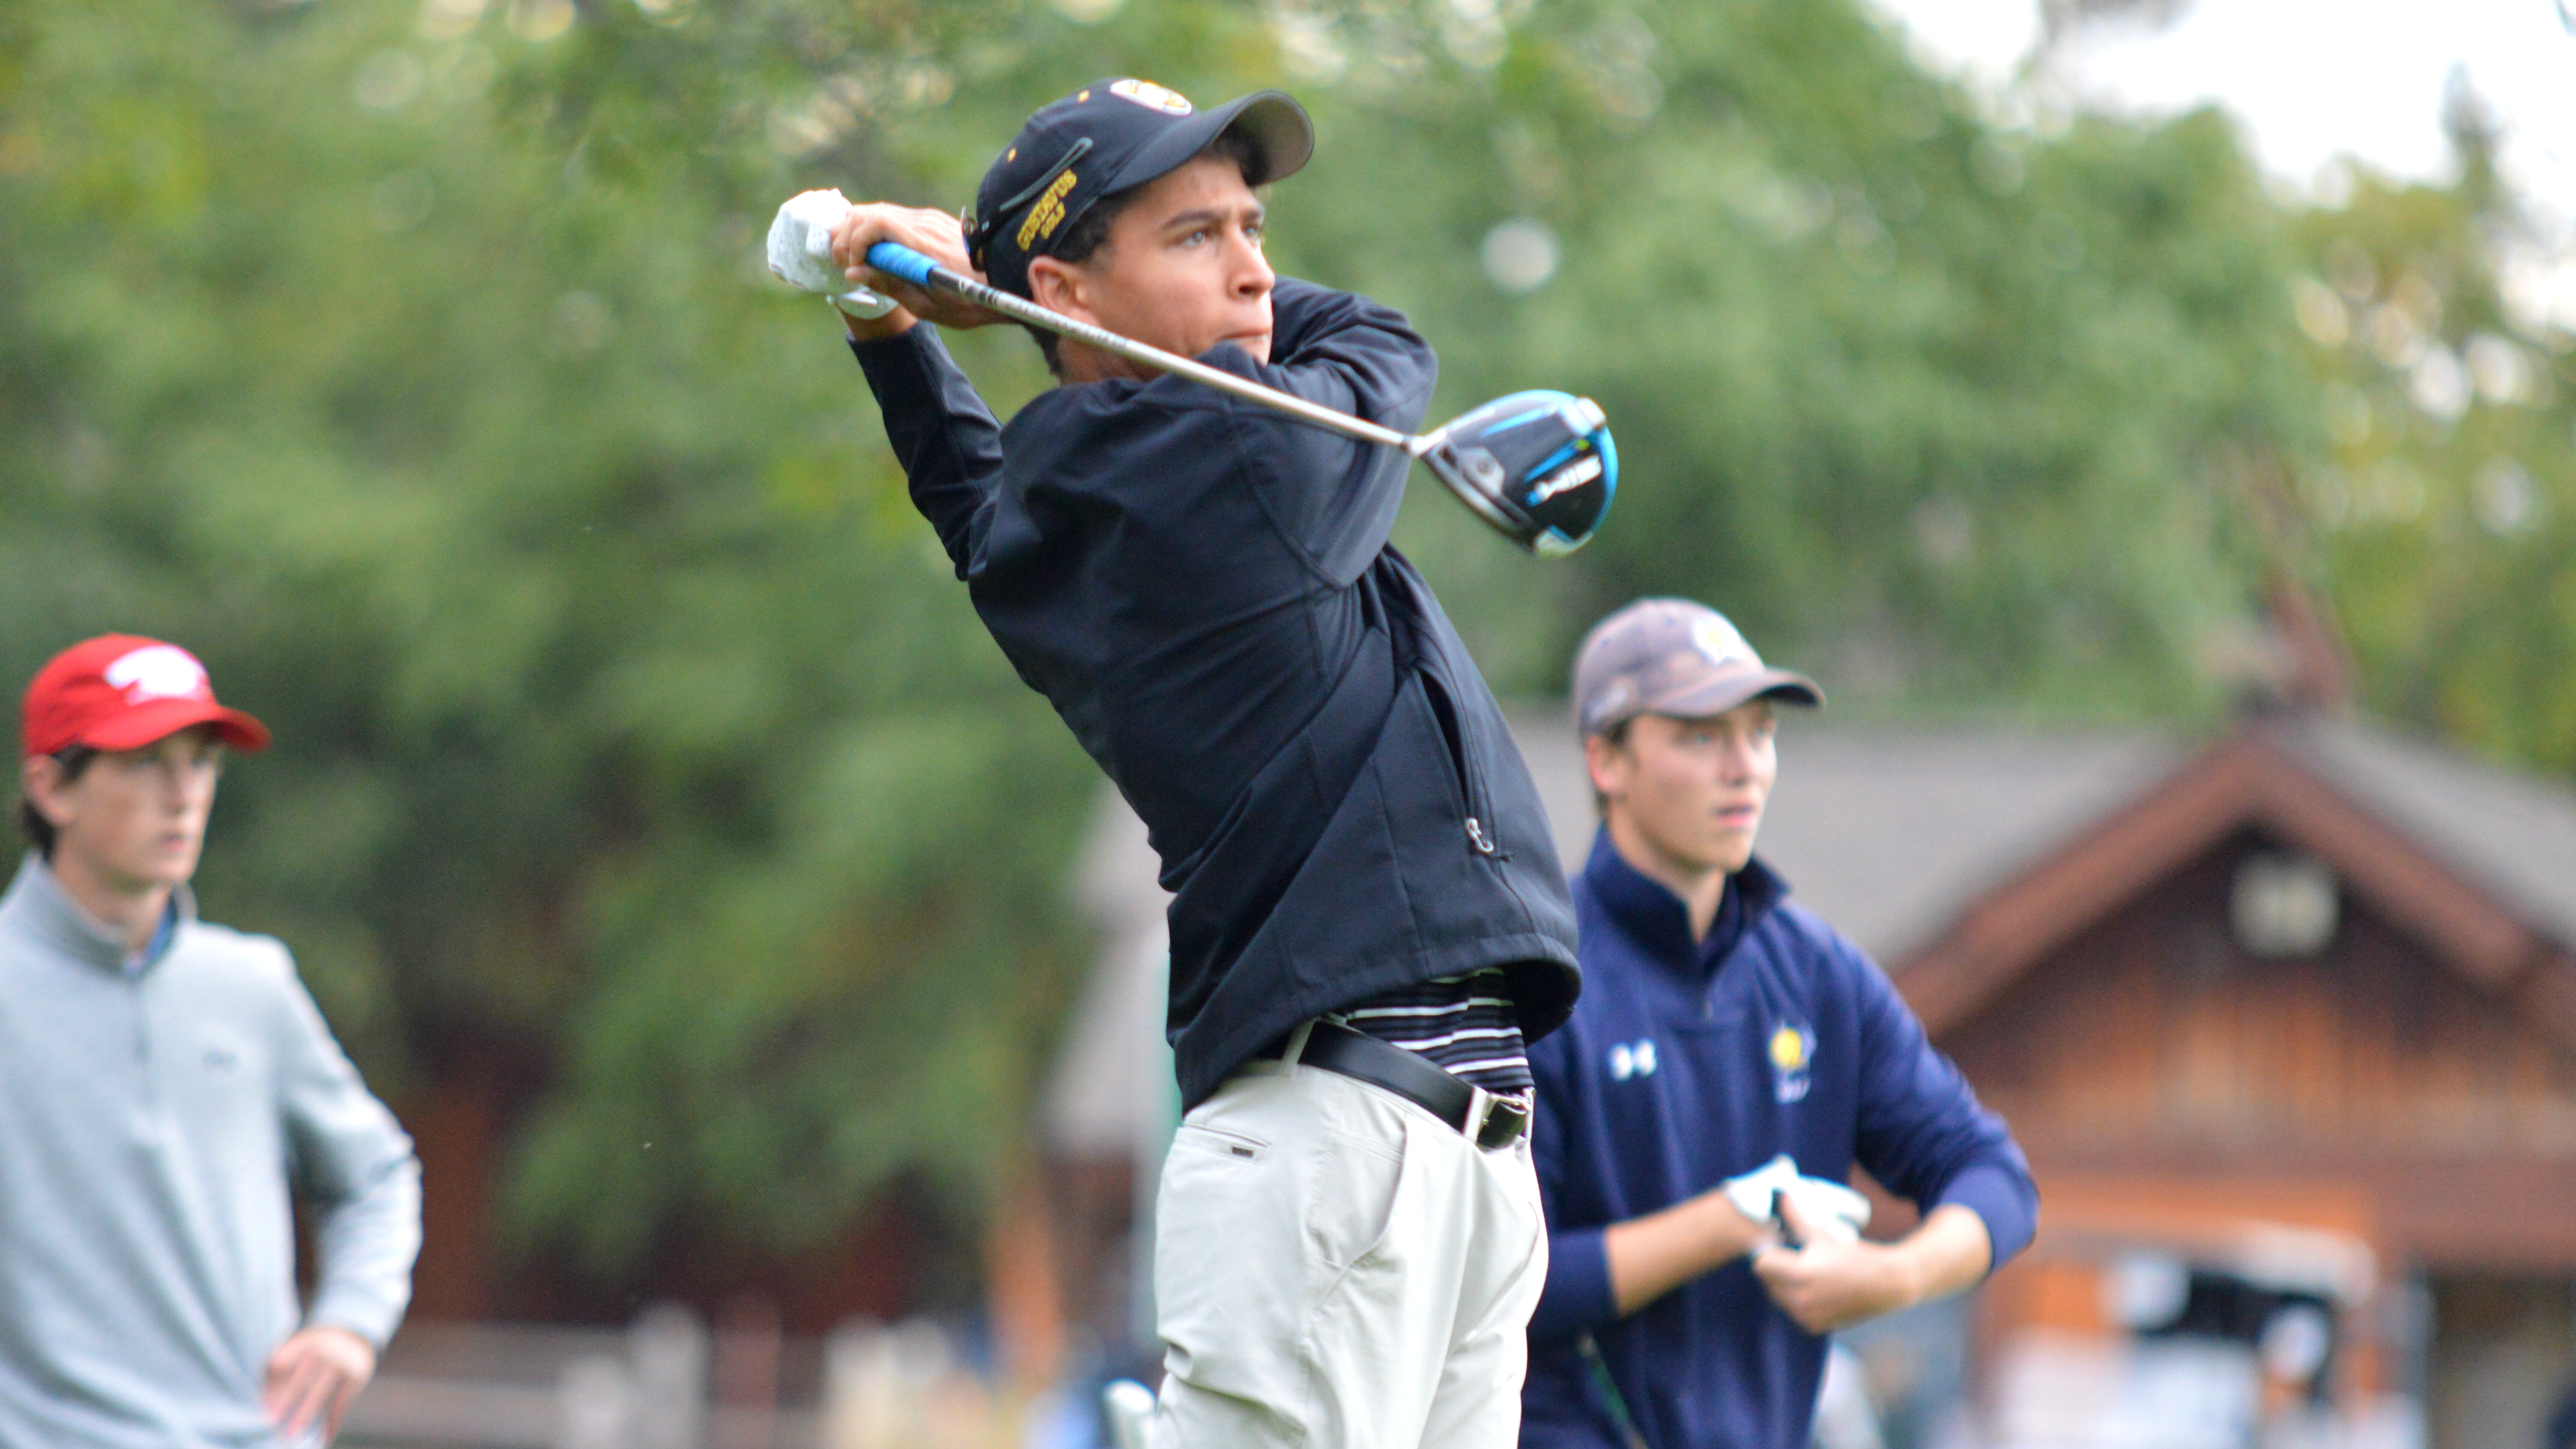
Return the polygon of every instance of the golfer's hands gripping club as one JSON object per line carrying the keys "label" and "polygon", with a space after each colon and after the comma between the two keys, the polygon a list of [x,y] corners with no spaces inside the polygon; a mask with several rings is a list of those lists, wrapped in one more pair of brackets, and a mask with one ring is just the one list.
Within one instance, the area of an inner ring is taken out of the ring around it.
{"label": "golfer's hands gripping club", "polygon": [[849,281],[894,299],[898,308],[880,319],[850,319],[851,335],[863,338],[889,336],[906,330],[916,319],[951,328],[974,328],[1007,321],[1000,315],[956,295],[929,289],[867,264],[868,248],[891,241],[929,258],[936,265],[981,282],[983,278],[967,258],[962,224],[957,217],[938,211],[881,204],[855,205],[831,230],[832,251]]}
{"label": "golfer's hands gripping club", "polygon": [[801,192],[779,207],[765,240],[766,258],[771,273],[802,291],[825,298],[838,312],[861,319],[874,319],[890,313],[896,305],[892,299],[862,287],[851,287],[832,253],[830,229],[846,215],[852,204],[836,189]]}
{"label": "golfer's hands gripping club", "polygon": [[851,207],[831,230],[832,252],[848,278],[901,304],[881,317],[852,316],[846,326],[860,340],[897,335],[919,318],[958,328],[1014,320],[1068,337],[1159,373],[1176,374],[1361,441],[1396,448],[1421,461],[1472,513],[1524,550],[1555,557],[1579,548],[1598,527],[1616,491],[1616,454],[1601,408],[1591,400],[1545,389],[1515,393],[1485,405],[1428,434],[1410,435],[1045,308],[991,288],[967,260],[962,223],[942,213],[881,205]]}

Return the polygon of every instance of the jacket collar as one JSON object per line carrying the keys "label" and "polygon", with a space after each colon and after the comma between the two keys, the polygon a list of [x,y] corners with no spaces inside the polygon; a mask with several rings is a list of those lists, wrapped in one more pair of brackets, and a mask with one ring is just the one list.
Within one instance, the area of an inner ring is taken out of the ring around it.
{"label": "jacket collar", "polygon": [[[120,975],[127,969],[123,940],[91,919],[71,901],[42,857],[30,850],[5,896],[0,896],[0,925],[27,934],[59,954]],[[173,891],[168,912],[140,964],[147,969],[166,956],[182,927],[196,918],[191,890],[183,884]]]}
{"label": "jacket collar", "polygon": [[1788,885],[1756,855],[1742,869],[1728,877],[1723,898],[1709,934],[1697,943],[1691,941],[1687,908],[1678,896],[1628,863],[1613,843],[1606,828],[1599,829],[1581,878],[1592,896],[1621,928],[1647,950],[1658,964],[1689,975],[1706,976],[1725,960],[1739,940],[1788,893]]}

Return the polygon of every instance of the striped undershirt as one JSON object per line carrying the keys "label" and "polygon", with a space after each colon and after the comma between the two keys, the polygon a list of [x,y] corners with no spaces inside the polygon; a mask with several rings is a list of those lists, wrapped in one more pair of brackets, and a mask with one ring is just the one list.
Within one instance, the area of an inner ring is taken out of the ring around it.
{"label": "striped undershirt", "polygon": [[1498,965],[1459,975],[1433,978],[1366,998],[1323,1018],[1419,1054],[1472,1085],[1502,1096],[1533,1088],[1525,1046],[1503,971]]}

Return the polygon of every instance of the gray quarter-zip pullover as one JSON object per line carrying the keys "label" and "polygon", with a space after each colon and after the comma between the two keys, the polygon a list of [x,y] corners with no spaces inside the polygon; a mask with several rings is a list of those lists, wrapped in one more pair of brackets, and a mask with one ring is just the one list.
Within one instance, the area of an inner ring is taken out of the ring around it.
{"label": "gray quarter-zip pullover", "polygon": [[[275,1445],[260,1403],[265,1359],[305,1323],[344,1327],[381,1347],[401,1321],[420,1238],[419,1171],[410,1140],[340,1050],[278,941],[197,922],[186,890],[177,893],[174,925],[139,963],[68,900],[47,865],[31,854],[0,904],[0,1449],[176,1449]],[[299,1194],[315,1207],[317,1286],[309,1313],[298,1313],[291,1201]]]}

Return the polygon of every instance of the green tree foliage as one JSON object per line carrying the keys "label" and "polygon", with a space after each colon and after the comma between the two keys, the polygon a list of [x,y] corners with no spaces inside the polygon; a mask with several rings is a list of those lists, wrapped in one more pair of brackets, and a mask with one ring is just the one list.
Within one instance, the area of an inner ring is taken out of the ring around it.
{"label": "green tree foliage", "polygon": [[[1849,0],[1135,0],[1099,19],[1100,0],[24,1],[0,11],[0,606],[9,679],[73,638],[115,627],[181,638],[280,733],[279,749],[233,773],[202,888],[218,916],[285,935],[371,1075],[393,1088],[486,1075],[537,1103],[514,1127],[505,1210],[523,1239],[623,1275],[684,1224],[787,1250],[840,1230],[893,1171],[926,1165],[966,1196],[1012,1151],[1085,943],[1060,885],[1096,776],[992,647],[909,504],[827,314],[767,280],[756,245],[776,201],[809,185],[953,209],[1024,111],[1089,78],[1144,73],[1206,99],[1281,84],[1317,114],[1318,159],[1273,198],[1281,267],[1396,302],[1444,351],[1444,410],[1531,385],[1599,396],[1618,430],[1625,487],[1601,541],[1569,564],[1512,557],[1428,487],[1400,528],[1506,690],[1552,693],[1588,620],[1641,590],[1704,596],[1850,699],[2100,713],[2212,711],[2269,560],[2331,585],[2379,700],[2522,757],[2575,763],[2564,354],[2502,320],[2485,260],[2510,204],[2477,169],[2456,189],[2365,186],[2345,211],[2285,209],[2212,115],[2161,124],[2009,114],[1922,70]],[[955,343],[1004,414],[1043,382],[1027,342],[997,329]],[[2472,403],[2437,427],[2416,395],[2425,353],[2378,345],[2396,315],[2471,378]],[[2481,336],[2513,345],[2529,392],[2482,390]],[[2391,459],[2422,480],[2415,513],[2382,501]]]}
{"label": "green tree foliage", "polygon": [[836,1227],[895,1166],[930,1163],[966,1183],[1013,1133],[1074,954],[1057,882],[1088,792],[1087,765],[981,636],[945,563],[910,519],[822,308],[767,294],[748,232],[693,188],[602,183],[496,118],[488,87],[511,85],[509,38],[424,46],[407,6],[246,13],[193,4],[102,9],[68,4],[15,10],[5,135],[6,555],[0,562],[12,679],[76,636],[112,627],[162,633],[202,648],[224,689],[277,726],[278,751],[234,770],[201,887],[223,916],[284,935],[380,1083],[552,1067],[547,1103],[523,1133],[517,1216],[534,1234],[573,1236],[603,1268],[629,1263],[672,1221],[714,1222],[755,1243],[807,1243]]}
{"label": "green tree foliage", "polygon": [[[1917,71],[1896,40],[1847,7],[1737,4],[1534,11],[1551,39],[1453,87],[1405,90],[1373,108],[1380,126],[1433,144],[1385,148],[1321,204],[1299,197],[1287,225],[1340,227],[1344,267],[1410,306],[1444,345],[1453,406],[1515,386],[1562,385],[1599,396],[1619,433],[1625,486],[1617,522],[1571,571],[1512,568],[1454,546],[1433,559],[1444,586],[1494,611],[1522,611],[1511,630],[1483,629],[1490,661],[1520,689],[1553,688],[1587,618],[1639,592],[1686,592],[1733,612],[1773,652],[1808,659],[1859,698],[2052,704],[2100,712],[2206,707],[2215,697],[2195,664],[2206,637],[2246,617],[2247,537],[2213,466],[2229,445],[2275,440],[2307,416],[2293,330],[2277,299],[2286,238],[2251,169],[2213,115],[2154,128],[2087,118],[2047,136],[1987,119],[1959,89]],[[1565,259],[1553,284],[1517,299],[1455,265],[1496,222],[1533,215],[1561,237]]]}
{"label": "green tree foliage", "polygon": [[2499,267],[2537,239],[2493,169],[2494,130],[2473,96],[2461,92],[2447,119],[2461,174],[2454,186],[2405,185],[2362,173],[2345,205],[2300,219],[2304,269],[2288,285],[2320,379],[2319,449],[2275,485],[2283,548],[2326,583],[2360,664],[2365,693],[2376,708],[2506,758],[2576,776],[2576,359],[2567,333],[2513,313]]}
{"label": "green tree foliage", "polygon": [[[1505,688],[1550,693],[1585,620],[1638,591],[1692,592],[1736,613],[1773,647],[1817,659],[1866,699],[2035,703],[2107,712],[2210,708],[2224,698],[2201,665],[2215,639],[2244,631],[2256,550],[2221,461],[2312,432],[2313,392],[2278,288],[2293,255],[2282,215],[2215,114],[2155,128],[2086,117],[2068,129],[1987,116],[1956,86],[1926,75],[1857,6],[1556,0],[1549,3],[1140,4],[1088,29],[1046,4],[894,6],[770,13],[768,55],[802,62],[784,102],[764,111],[740,92],[738,26],[657,25],[639,16],[587,29],[548,82],[557,145],[597,152],[622,118],[702,94],[705,163],[764,183],[731,193],[763,206],[781,183],[823,176],[921,204],[956,206],[1020,115],[1087,75],[1138,71],[1206,96],[1277,84],[1301,93],[1319,118],[1318,160],[1275,196],[1274,253],[1285,268],[1395,301],[1444,349],[1443,407],[1456,410],[1515,387],[1558,386],[1597,394],[1611,410],[1630,487],[1615,528],[1573,569],[1502,556],[1429,490],[1405,531]],[[1493,227],[1517,219],[1545,225],[1562,253],[1554,280],[1525,295],[1502,291],[1476,263]]]}

